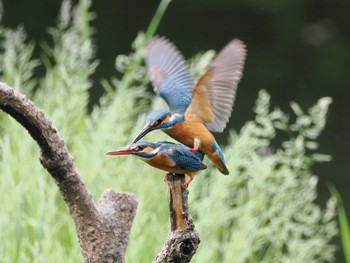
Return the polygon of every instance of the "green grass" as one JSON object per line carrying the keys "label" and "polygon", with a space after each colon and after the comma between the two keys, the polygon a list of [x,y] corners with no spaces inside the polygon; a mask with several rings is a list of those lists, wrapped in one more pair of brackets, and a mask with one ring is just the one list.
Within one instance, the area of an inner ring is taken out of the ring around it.
{"label": "green grass", "polygon": [[343,249],[345,258],[347,263],[350,263],[350,227],[346,213],[345,209],[344,208],[343,202],[336,188],[335,187],[331,187],[330,189],[332,196],[336,199],[337,203],[338,217],[342,242]]}
{"label": "green grass", "polygon": [[[167,188],[162,179],[163,173],[135,159],[128,157],[113,158],[105,156],[105,151],[127,145],[142,127],[148,112],[165,106],[158,97],[150,108],[147,101],[155,95],[147,92],[148,78],[143,67],[144,43],[154,33],[170,1],[163,0],[145,35],[140,33],[133,44],[133,53],[116,57],[116,67],[125,75],[120,79],[101,80],[106,92],[92,111],[88,110],[89,90],[93,84],[91,78],[98,65],[89,27],[89,1],[80,0],[80,6],[72,7],[69,1],[64,1],[56,27],[50,29],[54,45],[41,43],[42,53],[40,59],[33,59],[32,53],[36,43],[27,43],[25,33],[21,28],[10,30],[0,25],[0,79],[24,93],[38,105],[52,121],[61,133],[88,188],[96,200],[106,188],[133,192],[137,195],[139,206],[132,230],[127,253],[127,262],[150,262],[159,251],[167,237],[169,226],[167,202]],[[290,117],[278,109],[270,109],[270,97],[264,90],[257,95],[255,119],[248,122],[239,132],[231,131],[228,144],[223,149],[231,176],[224,177],[206,160],[209,167],[197,177],[190,186],[190,208],[201,238],[201,244],[192,262],[267,262],[329,262],[333,260],[335,248],[331,241],[337,233],[334,200],[329,200],[324,210],[315,203],[317,178],[310,170],[311,165],[318,161],[329,160],[328,156],[317,153],[317,139],[325,124],[325,119],[331,98],[322,98],[308,111],[303,110],[295,103],[290,104],[296,116]],[[0,190],[2,194],[0,222],[0,262],[83,262],[73,223],[55,184],[39,162],[39,148],[21,126],[4,113],[0,112]],[[213,56],[212,50],[191,59],[191,72],[197,76],[205,67]],[[161,131],[149,134],[145,139],[150,141],[169,140]],[[271,148],[271,142],[281,133],[286,139],[278,148]],[[39,79],[33,77],[35,68],[42,64],[46,70],[45,75]]]}

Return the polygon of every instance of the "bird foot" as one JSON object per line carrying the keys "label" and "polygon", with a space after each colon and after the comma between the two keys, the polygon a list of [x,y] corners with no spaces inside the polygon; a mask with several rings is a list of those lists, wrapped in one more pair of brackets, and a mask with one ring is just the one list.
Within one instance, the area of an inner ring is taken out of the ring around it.
{"label": "bird foot", "polygon": [[190,178],[187,182],[184,178],[183,181],[182,187],[185,189],[187,189],[190,183],[192,182],[193,178],[194,177],[190,177]]}
{"label": "bird foot", "polygon": [[[193,178],[194,177],[190,177],[190,178],[187,182],[185,178],[183,178],[182,183],[183,181],[182,185],[183,189],[187,189],[190,183],[192,182]],[[169,175],[171,175],[171,173],[166,173],[163,178],[164,182],[166,183],[168,182],[167,177]]]}
{"label": "bird foot", "polygon": [[167,183],[167,177],[168,173],[166,173],[163,178],[164,182]]}
{"label": "bird foot", "polygon": [[196,138],[194,140],[193,147],[188,149],[190,150],[189,151],[193,153],[195,153],[199,148],[200,144],[200,140]]}

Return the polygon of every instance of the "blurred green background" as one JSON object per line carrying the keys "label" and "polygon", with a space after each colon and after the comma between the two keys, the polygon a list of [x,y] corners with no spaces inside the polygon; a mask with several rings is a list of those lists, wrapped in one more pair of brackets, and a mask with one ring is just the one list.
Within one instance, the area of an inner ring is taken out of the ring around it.
{"label": "blurred green background", "polygon": [[[320,179],[319,193],[322,203],[329,197],[328,184],[334,184],[340,192],[349,215],[350,207],[349,175],[350,155],[350,108],[349,104],[350,94],[350,82],[348,74],[350,67],[350,24],[349,19],[350,1],[340,0],[329,1],[323,0],[268,1],[248,0],[244,1],[224,0],[211,1],[209,0],[196,1],[173,0],[160,26],[158,33],[167,37],[174,42],[187,58],[198,52],[210,49],[220,50],[227,42],[236,37],[244,41],[248,48],[248,57],[243,78],[239,86],[236,104],[228,127],[239,130],[245,122],[253,118],[252,109],[259,89],[265,89],[271,94],[273,106],[278,106],[288,113],[290,101],[296,101],[304,108],[311,107],[320,97],[327,96],[333,97],[333,103],[330,108],[327,125],[320,139],[320,151],[332,155],[333,159],[330,163],[320,163],[313,169]],[[145,29],[154,13],[160,1],[100,0],[93,3],[92,11],[97,15],[91,25],[96,29],[93,34],[100,63],[94,76],[94,85],[92,91],[92,103],[96,102],[102,92],[99,79],[115,75],[115,55],[130,52],[130,44],[136,36],[137,32]],[[55,24],[61,1],[55,0],[3,0],[4,10],[3,24],[14,29],[20,24],[24,26],[29,38],[37,41],[48,40],[47,28]],[[220,143],[224,145],[229,128],[225,133],[216,135]]]}

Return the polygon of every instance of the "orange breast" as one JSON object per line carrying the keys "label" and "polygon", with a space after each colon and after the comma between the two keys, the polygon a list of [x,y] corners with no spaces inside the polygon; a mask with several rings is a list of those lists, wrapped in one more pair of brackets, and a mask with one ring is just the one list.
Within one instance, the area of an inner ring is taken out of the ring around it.
{"label": "orange breast", "polygon": [[200,149],[204,151],[203,145],[212,145],[215,141],[215,139],[211,133],[204,125],[204,124],[197,122],[193,122],[190,120],[185,120],[185,122],[178,124],[175,125],[171,128],[163,131],[173,138],[178,141],[190,147],[193,147],[193,143],[195,138],[199,139],[201,143]]}
{"label": "orange breast", "polygon": [[148,164],[162,170],[169,171],[174,165],[175,167],[175,162],[169,158],[163,157],[159,154],[158,154],[153,158],[151,159],[146,161]]}
{"label": "orange breast", "polygon": [[176,140],[190,147],[193,147],[194,139],[196,138],[200,140],[200,145],[199,150],[203,152],[219,169],[219,170],[223,170],[227,169],[225,165],[221,159],[218,153],[214,153],[212,147],[215,142],[215,139],[211,133],[206,127],[203,123],[193,121],[185,119],[185,122],[175,125],[171,128],[163,131],[167,134]]}
{"label": "orange breast", "polygon": [[190,176],[192,176],[197,172],[193,172],[187,171],[182,169],[174,168],[175,164],[175,162],[171,159],[165,156],[162,157],[160,154],[158,154],[153,158],[151,159],[146,161],[148,164],[161,170],[173,173],[182,174],[186,174]]}

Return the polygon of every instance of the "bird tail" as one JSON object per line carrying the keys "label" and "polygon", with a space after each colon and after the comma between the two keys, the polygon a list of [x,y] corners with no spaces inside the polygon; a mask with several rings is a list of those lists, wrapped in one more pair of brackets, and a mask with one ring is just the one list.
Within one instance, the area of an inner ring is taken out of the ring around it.
{"label": "bird tail", "polygon": [[222,163],[220,167],[218,165],[217,167],[220,172],[225,175],[229,175],[229,170],[228,169],[224,163]]}
{"label": "bird tail", "polygon": [[226,166],[223,154],[218,144],[216,142],[212,145],[212,149],[213,151],[212,156],[208,156],[213,162],[217,168],[222,174],[227,175],[229,174],[229,171],[227,167]]}

